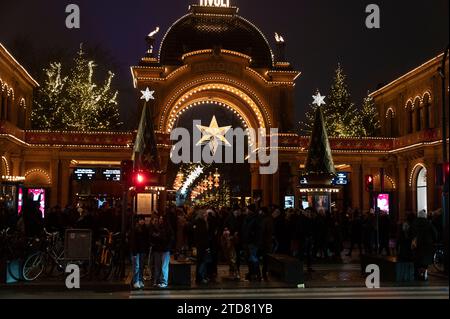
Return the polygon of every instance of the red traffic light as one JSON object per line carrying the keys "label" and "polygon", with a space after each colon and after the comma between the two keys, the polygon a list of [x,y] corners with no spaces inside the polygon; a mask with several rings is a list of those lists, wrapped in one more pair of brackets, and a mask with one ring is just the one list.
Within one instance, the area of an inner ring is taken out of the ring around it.
{"label": "red traffic light", "polygon": [[447,179],[449,177],[450,169],[450,163],[448,162],[444,164],[444,172]]}
{"label": "red traffic light", "polygon": [[149,180],[148,175],[147,173],[140,171],[136,172],[134,172],[133,178],[133,182],[134,186],[146,186]]}

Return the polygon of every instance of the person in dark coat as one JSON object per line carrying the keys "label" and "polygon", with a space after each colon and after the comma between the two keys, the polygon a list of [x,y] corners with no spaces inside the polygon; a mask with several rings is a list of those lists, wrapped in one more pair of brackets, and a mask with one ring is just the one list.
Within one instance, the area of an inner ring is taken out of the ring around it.
{"label": "person in dark coat", "polygon": [[155,273],[153,277],[154,281],[154,285],[156,285],[160,288],[168,288],[169,271],[169,267],[171,250],[175,242],[175,236],[171,226],[170,222],[166,216],[159,216],[159,222],[157,226],[152,229],[151,237],[151,241],[153,245],[152,251],[153,253],[153,258],[155,265]]}
{"label": "person in dark coat", "polygon": [[218,256],[220,244],[220,234],[219,233],[220,221],[216,211],[213,209],[207,209],[208,217],[208,237],[210,241],[210,248],[211,262],[207,264],[207,274],[210,281],[216,281],[217,277],[218,269]]}
{"label": "person in dark coat", "polygon": [[274,241],[273,252],[276,253],[287,253],[288,251],[286,241],[286,230],[285,219],[282,213],[279,209],[275,209],[272,214],[273,220]]}
{"label": "person in dark coat", "polygon": [[233,211],[224,222],[224,228],[228,229],[230,235],[233,239],[233,243],[235,252],[235,257],[236,257],[234,265],[230,265],[234,270],[236,279],[240,279],[240,266],[241,262],[242,240],[242,231],[243,219],[240,207],[236,204],[233,208]]}
{"label": "person in dark coat", "polygon": [[313,213],[310,209],[306,209],[308,210],[303,211],[298,220],[296,231],[298,237],[299,245],[299,258],[302,263],[306,261],[308,272],[313,272],[312,265],[312,258],[313,250],[312,252],[313,240],[313,226],[312,213]]}
{"label": "person in dark coat", "polygon": [[269,211],[266,207],[262,207],[259,212],[261,220],[261,241],[260,256],[262,256],[262,263],[263,261],[262,270],[262,277],[266,282],[268,279],[268,255],[272,252],[273,242],[273,219]]}
{"label": "person in dark coat", "polygon": [[423,210],[418,213],[418,217],[415,221],[412,226],[412,231],[413,241],[412,246],[417,279],[426,281],[428,278],[428,274],[427,269],[429,265],[433,263],[433,245],[436,239],[437,234],[435,229],[431,223],[427,219],[427,214],[425,210]]}
{"label": "person in dark coat", "polygon": [[398,242],[399,249],[398,256],[399,260],[404,261],[413,261],[412,244],[413,235],[412,233],[412,229],[415,219],[415,215],[411,213],[408,214],[405,222],[401,226],[399,237],[399,244]]}
{"label": "person in dark coat", "polygon": [[256,205],[250,205],[247,209],[247,216],[244,222],[242,231],[243,237],[243,243],[245,248],[247,252],[248,260],[248,267],[249,271],[246,277],[247,280],[254,281],[254,280],[259,281],[261,280],[261,273],[259,263],[258,252],[262,245],[261,240],[261,219],[259,215],[256,211]]}
{"label": "person in dark coat", "polygon": [[359,211],[355,211],[353,215],[353,217],[350,223],[350,233],[351,243],[349,251],[347,255],[348,257],[352,256],[352,252],[355,245],[357,245],[359,250],[359,253],[361,256],[362,252],[362,244],[363,226],[363,222],[359,213]]}
{"label": "person in dark coat", "polygon": [[24,228],[26,236],[31,238],[40,237],[43,231],[44,227],[44,220],[41,212],[39,208],[39,204],[40,200],[38,201],[33,201],[33,195],[30,195],[27,200],[24,204],[23,211],[23,218]]}
{"label": "person in dark coat", "polygon": [[193,226],[193,241],[197,251],[196,276],[196,282],[202,284],[207,284],[209,281],[207,275],[207,266],[210,261],[211,256],[210,255],[211,251],[210,244],[208,226],[208,213],[204,210],[200,210],[197,214],[196,219]]}
{"label": "person in dark coat", "polygon": [[134,289],[144,289],[145,285],[144,284],[143,269],[144,271],[144,258],[149,249],[149,231],[145,223],[145,216],[136,216],[135,219],[136,220],[134,229],[132,230],[130,238],[130,250],[132,254],[133,272],[132,282],[131,284]]}

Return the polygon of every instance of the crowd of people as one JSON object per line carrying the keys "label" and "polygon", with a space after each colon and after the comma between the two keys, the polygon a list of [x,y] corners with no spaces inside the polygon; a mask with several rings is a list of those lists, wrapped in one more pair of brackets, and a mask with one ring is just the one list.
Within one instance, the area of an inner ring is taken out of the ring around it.
{"label": "crowd of people", "polygon": [[[330,212],[316,212],[313,208],[283,210],[276,206],[260,207],[253,205],[243,208],[236,205],[231,208],[199,207],[168,207],[165,214],[155,213],[151,216],[139,216],[131,214],[131,209],[127,210],[125,229],[127,233],[128,247],[132,256],[133,266],[133,288],[141,290],[144,286],[143,273],[145,262],[145,256],[150,256],[153,287],[167,288],[168,282],[170,258],[180,259],[196,257],[196,282],[201,285],[216,281],[218,277],[218,265],[225,262],[229,267],[229,277],[240,281],[243,262],[247,265],[244,278],[250,281],[268,280],[268,254],[282,254],[296,257],[306,264],[308,271],[314,271],[312,266],[315,261],[327,259],[337,261],[346,256],[353,256],[354,248],[361,254],[374,254],[395,255],[402,259],[415,261],[418,279],[427,279],[427,266],[432,263],[433,244],[442,240],[443,231],[441,213],[437,212],[430,214],[422,211],[417,214],[407,214],[406,222],[398,223],[386,213],[376,214],[372,211],[362,213],[355,209],[348,209],[345,213],[335,209]],[[106,205],[100,208],[85,207],[81,206],[54,207],[47,212],[44,220],[37,204],[31,202],[24,206],[22,216],[16,220],[9,214],[3,210],[1,216],[1,229],[12,223],[29,237],[37,236],[45,227],[47,231],[63,231],[68,228],[92,229],[95,238],[101,229],[106,228],[114,232],[120,232],[122,228],[121,207],[110,207]]]}

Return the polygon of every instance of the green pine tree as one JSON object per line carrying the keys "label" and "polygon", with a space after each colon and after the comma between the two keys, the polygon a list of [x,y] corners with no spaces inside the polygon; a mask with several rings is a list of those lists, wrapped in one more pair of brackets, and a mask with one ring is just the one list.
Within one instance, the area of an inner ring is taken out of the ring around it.
{"label": "green pine tree", "polygon": [[96,64],[88,59],[81,49],[74,59],[74,65],[69,71],[67,76],[63,76],[62,63],[53,63],[45,70],[46,80],[41,89],[39,90],[35,100],[35,107],[32,114],[32,119],[33,127],[37,129],[90,131],[101,130],[114,130],[120,128],[119,116],[119,112],[117,100],[118,92],[111,89],[111,85],[114,74],[110,71],[104,83],[100,85],[96,83],[94,75]]}
{"label": "green pine tree", "polygon": [[327,118],[327,122],[332,122],[328,128],[327,126],[329,136],[336,136],[340,137],[357,136],[357,131],[353,125],[354,124],[354,120],[358,115],[358,111],[354,104],[351,100],[351,96],[346,83],[346,76],[342,67],[339,63],[335,73],[334,82],[331,88],[331,91],[328,97],[327,106],[329,110],[328,114],[324,114]]}
{"label": "green pine tree", "polygon": [[357,130],[358,136],[367,137],[373,137],[378,135],[381,126],[380,124],[379,115],[374,102],[373,98],[368,94],[364,99],[362,105],[359,115],[355,120],[354,126]]}
{"label": "green pine tree", "polygon": [[[325,125],[327,129],[328,136],[333,137],[361,137],[376,136],[377,132],[380,127],[378,116],[373,99],[368,96],[364,100],[361,109],[357,108],[351,100],[351,96],[346,83],[346,76],[341,65],[339,63],[330,92],[326,100],[327,104],[322,107],[324,117]],[[305,121],[301,123],[301,128],[304,134],[309,135],[311,134],[315,116],[316,105],[310,105],[305,117]]]}

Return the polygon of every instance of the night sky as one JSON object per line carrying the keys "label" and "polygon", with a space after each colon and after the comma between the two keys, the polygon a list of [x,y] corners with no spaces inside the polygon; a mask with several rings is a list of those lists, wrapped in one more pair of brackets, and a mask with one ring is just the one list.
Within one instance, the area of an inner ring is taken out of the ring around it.
{"label": "night sky", "polygon": [[[296,119],[300,121],[315,89],[319,88],[324,94],[328,94],[333,74],[338,62],[342,64],[348,76],[348,83],[355,103],[359,104],[367,91],[376,89],[377,85],[388,82],[440,53],[448,45],[449,31],[448,0],[424,0],[420,1],[392,0],[285,0],[279,1],[231,0],[232,4],[240,8],[239,14],[253,22],[263,31],[274,48],[273,32],[280,32],[287,40],[287,56],[297,70],[303,71],[296,88]],[[187,12],[188,5],[199,0],[129,0],[125,1],[97,0],[0,0],[0,40],[34,75],[40,72],[40,68],[30,62],[30,57],[41,54],[50,48],[62,48],[69,54],[76,51],[81,41],[88,47],[100,47],[117,73],[115,84],[121,95],[120,101],[122,109],[130,109],[130,104],[135,104],[135,93],[133,89],[129,67],[136,64],[146,51],[145,36],[157,26],[161,27],[159,41],[172,23]],[[72,2],[81,7],[81,30],[70,30],[65,27],[65,7]],[[365,27],[365,7],[372,2],[381,7],[381,30],[370,30]],[[134,128],[137,112],[122,112],[127,128]]]}

